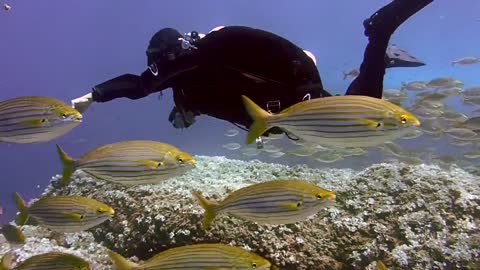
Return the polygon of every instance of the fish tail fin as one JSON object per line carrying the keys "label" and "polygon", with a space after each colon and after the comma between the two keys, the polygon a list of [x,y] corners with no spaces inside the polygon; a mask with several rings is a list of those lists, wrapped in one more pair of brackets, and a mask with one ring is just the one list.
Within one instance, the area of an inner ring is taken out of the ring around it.
{"label": "fish tail fin", "polygon": [[13,268],[12,265],[14,257],[14,253],[12,252],[8,252],[1,258],[0,265],[0,270],[10,270]]}
{"label": "fish tail fin", "polygon": [[62,179],[60,183],[63,187],[69,183],[70,178],[73,174],[75,161],[58,145],[56,145],[57,152],[62,163],[63,167]]}
{"label": "fish tail fin", "polygon": [[263,133],[269,129],[266,120],[271,114],[263,109],[252,101],[252,100],[247,97],[242,95],[242,101],[244,105],[247,112],[253,120],[253,124],[249,128],[249,132],[246,140],[246,144],[250,144],[254,142],[256,138],[260,137]]}
{"label": "fish tail fin", "polygon": [[139,269],[139,265],[129,261],[119,254],[115,252],[111,251],[108,251],[108,254],[113,263],[118,270],[130,270]]}
{"label": "fish tail fin", "polygon": [[28,208],[25,202],[21,196],[16,192],[15,192],[13,197],[18,211],[19,211],[19,214],[17,218],[16,223],[21,226],[22,226],[27,222],[28,218]]}
{"label": "fish tail fin", "polygon": [[208,201],[205,197],[202,196],[200,192],[194,191],[193,190],[192,194],[197,201],[198,201],[201,206],[205,210],[203,224],[203,229],[208,230],[212,222],[216,216],[217,214],[215,209],[216,203]]}

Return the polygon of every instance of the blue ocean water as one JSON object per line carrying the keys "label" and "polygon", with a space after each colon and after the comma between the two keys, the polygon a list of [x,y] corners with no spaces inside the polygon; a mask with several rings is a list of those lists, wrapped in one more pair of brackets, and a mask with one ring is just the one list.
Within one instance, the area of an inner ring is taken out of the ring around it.
{"label": "blue ocean water", "polygon": [[[141,73],[146,67],[145,49],[152,34],[164,27],[173,27],[185,32],[195,30],[205,33],[217,25],[244,25],[267,30],[280,35],[315,54],[325,88],[334,93],[344,93],[350,81],[344,81],[342,72],[359,66],[367,40],[363,33],[362,21],[388,2],[383,0],[357,1],[234,1],[122,1],[107,0],[103,1],[11,1],[12,10],[0,13],[0,100],[26,95],[42,95],[55,97],[67,102],[90,91],[92,86],[123,73]],[[27,199],[38,196],[47,184],[51,176],[61,172],[61,166],[55,151],[55,143],[59,144],[74,158],[99,145],[128,139],[154,139],[178,146],[195,155],[224,155],[231,158],[252,159],[237,152],[225,150],[221,145],[233,141],[222,134],[233,125],[205,116],[200,117],[195,125],[186,130],[177,130],[166,120],[173,105],[171,91],[165,91],[162,100],[155,94],[137,101],[122,99],[103,104],[94,104],[84,115],[84,122],[65,136],[48,143],[24,145],[0,144],[0,202],[5,212],[0,221],[4,222],[11,219],[16,211],[11,202],[11,192],[18,191]],[[451,67],[450,61],[464,56],[479,55],[480,2],[476,0],[449,1],[435,0],[432,4],[411,18],[396,31],[391,41],[427,63],[425,67],[388,69],[384,83],[385,88],[398,88],[403,81],[428,80],[437,77],[450,76],[464,81],[466,87],[480,84],[480,65]],[[289,164],[304,163],[304,159],[274,160]],[[241,143],[246,135],[242,131],[236,140]],[[323,167],[322,162],[308,165]]]}

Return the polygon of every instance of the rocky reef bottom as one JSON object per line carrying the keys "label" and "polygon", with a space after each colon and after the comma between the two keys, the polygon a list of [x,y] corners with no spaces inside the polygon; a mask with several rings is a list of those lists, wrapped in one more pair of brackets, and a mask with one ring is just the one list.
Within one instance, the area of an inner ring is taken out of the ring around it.
{"label": "rocky reef bottom", "polygon": [[[79,195],[91,197],[109,205],[116,210],[114,219],[85,232],[64,234],[61,238],[46,229],[36,226],[26,226],[22,228],[28,239],[22,247],[12,247],[0,236],[0,256],[13,249],[20,261],[30,256],[54,250],[73,253],[92,263],[93,269],[114,269],[105,251],[111,249],[135,261],[144,260],[169,248],[195,243],[217,242],[239,246],[265,257],[281,269],[376,269],[376,261],[380,260],[391,269],[480,269],[480,177],[472,175],[453,165],[448,172],[436,166],[424,165],[412,166],[399,163],[374,165],[362,171],[355,171],[347,169],[314,169],[303,166],[288,166],[266,163],[254,160],[248,162],[217,157],[198,156],[196,168],[183,176],[174,178],[157,185],[126,187],[95,180],[78,171],[74,176],[74,180],[65,188],[55,188],[60,175],[54,177],[42,196],[63,195]],[[216,218],[210,230],[204,231],[201,226],[204,211],[191,196],[191,191],[198,190],[208,197],[220,199],[236,189],[252,184],[273,179],[304,179],[337,193],[336,205],[321,211],[304,222],[288,225],[261,225],[225,215]]]}

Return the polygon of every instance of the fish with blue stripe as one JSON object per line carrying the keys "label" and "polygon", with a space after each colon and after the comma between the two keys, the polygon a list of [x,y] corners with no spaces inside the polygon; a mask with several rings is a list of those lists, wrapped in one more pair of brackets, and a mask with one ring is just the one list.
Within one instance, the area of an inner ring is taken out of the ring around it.
{"label": "fish with blue stripe", "polygon": [[12,251],[2,257],[0,264],[0,270],[92,270],[91,265],[85,260],[75,255],[67,253],[57,252],[51,252],[35,255],[23,261],[18,263],[14,267],[14,255]]}
{"label": "fish with blue stripe", "polygon": [[87,230],[100,224],[107,220],[112,218],[114,214],[114,210],[109,206],[98,201],[90,198],[78,196],[62,196],[44,197],[34,202],[31,206],[27,206],[18,193],[14,193],[14,200],[19,213],[16,223],[21,226],[25,224],[28,220],[31,217],[42,225],[53,231],[60,232],[77,232]]}
{"label": "fish with blue stripe", "polygon": [[335,96],[313,99],[300,102],[289,107],[276,114],[269,113],[256,104],[246,96],[241,97],[247,112],[254,121],[247,136],[246,143],[251,144],[266,131],[273,127],[278,127],[286,132],[295,135],[304,142],[335,148],[358,147],[370,147],[380,145],[386,142],[399,138],[420,126],[420,121],[413,114],[398,106],[385,100],[366,96],[352,95],[348,96]]}
{"label": "fish with blue stripe", "polygon": [[326,207],[333,205],[336,196],[334,192],[319,187],[310,182],[302,180],[273,180],[248,186],[235,191],[230,194],[223,200],[219,202],[213,201],[209,201],[198,192],[195,191],[191,193],[205,211],[203,224],[203,228],[207,230],[216,216],[223,214],[228,214],[261,224],[289,224],[302,221]]}
{"label": "fish with blue stripe", "polygon": [[172,177],[181,175],[195,167],[195,159],[189,154],[171,145],[155,141],[141,140],[133,140],[113,143],[101,146],[87,153],[77,160],[70,157],[61,147],[57,145],[57,149],[60,159],[63,164],[63,173],[61,184],[64,185],[68,183],[73,172],[79,169],[98,179],[125,185],[155,184]]}
{"label": "fish with blue stripe", "polygon": [[177,269],[188,270],[236,269],[248,269],[265,270],[269,269],[274,270],[279,268],[272,265],[269,261],[254,253],[249,252],[239,247],[231,246],[217,243],[215,244],[196,244],[173,248],[169,249],[158,254],[151,258],[141,265],[128,261],[120,255],[112,251],[108,252],[117,270],[138,270],[142,269],[169,270]]}
{"label": "fish with blue stripe", "polygon": [[59,100],[53,98],[40,96],[23,96],[0,102],[0,142],[17,143],[21,144],[47,142],[64,135],[82,122],[82,117],[81,113]]}

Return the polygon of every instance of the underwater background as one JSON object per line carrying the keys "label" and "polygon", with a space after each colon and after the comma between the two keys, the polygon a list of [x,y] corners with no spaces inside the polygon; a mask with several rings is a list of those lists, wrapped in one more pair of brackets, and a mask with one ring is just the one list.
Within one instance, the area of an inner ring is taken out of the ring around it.
{"label": "underwater background", "polygon": [[[267,30],[287,38],[299,46],[314,53],[324,86],[332,93],[344,93],[350,82],[343,79],[343,72],[360,66],[367,40],[363,33],[362,21],[389,1],[372,0],[359,2],[346,0],[324,2],[320,1],[228,1],[108,1],[13,1],[10,12],[0,12],[0,49],[2,56],[0,67],[0,100],[25,95],[42,95],[55,97],[67,102],[90,91],[94,85],[124,73],[140,74],[146,67],[145,49],[152,34],[164,27],[173,27],[182,32],[196,31],[206,32],[219,25],[244,25]],[[61,172],[61,165],[55,151],[55,143],[61,144],[74,158],[102,144],[131,139],[151,139],[173,144],[193,154],[204,155],[219,155],[239,159],[252,159],[236,151],[230,151],[220,146],[233,141],[242,144],[246,135],[243,131],[233,140],[223,134],[234,125],[206,116],[198,117],[197,122],[187,130],[176,130],[167,119],[173,104],[171,91],[167,90],[160,101],[158,93],[139,100],[120,99],[107,103],[95,104],[84,113],[84,122],[65,136],[47,143],[26,145],[0,144],[1,172],[0,204],[6,208],[0,220],[4,222],[12,218],[15,211],[11,202],[11,192],[20,191],[27,199],[39,195],[52,175]],[[436,0],[400,26],[390,41],[427,63],[424,67],[387,69],[383,88],[399,88],[402,81],[427,80],[437,77],[451,76],[463,81],[466,87],[480,85],[480,65],[462,66],[451,66],[450,61],[465,56],[479,54],[480,2],[475,0],[450,1]],[[355,166],[356,162],[325,164],[302,159],[283,157],[274,161],[286,164],[305,163],[319,168],[330,167]],[[472,106],[460,109],[469,111]]]}
{"label": "underwater background", "polygon": [[[11,0],[12,10],[0,12],[0,100],[27,95],[40,95],[58,98],[69,104],[70,100],[85,94],[96,84],[125,73],[140,74],[146,67],[145,51],[152,34],[164,27],[173,27],[182,32],[196,31],[206,33],[218,25],[243,25],[266,30],[277,34],[316,55],[317,66],[325,88],[333,94],[343,94],[352,80],[343,80],[343,73],[359,67],[368,38],[364,36],[362,22],[375,11],[391,1],[372,0],[366,1],[339,0],[335,1],[289,1],[285,0],[251,1],[126,1],[107,0],[101,1],[29,1]],[[197,122],[186,130],[175,129],[167,120],[173,105],[171,90],[166,90],[161,97],[156,93],[139,100],[118,99],[107,103],[95,103],[84,114],[83,123],[67,134],[50,142],[37,144],[16,144],[0,143],[0,203],[4,212],[0,219],[0,224],[13,220],[16,210],[10,195],[17,191],[27,200],[37,197],[44,191],[53,175],[61,173],[62,167],[55,149],[55,144],[59,144],[74,158],[98,146],[118,141],[138,139],[155,140],[174,145],[193,155],[216,156],[248,161],[253,159],[292,166],[302,164],[315,169],[342,168],[362,170],[375,163],[385,161],[386,157],[381,151],[373,151],[365,156],[354,156],[332,163],[322,163],[307,157],[288,155],[274,159],[266,153],[250,156],[244,155],[240,149],[228,150],[223,145],[234,142],[244,146],[246,132],[241,130],[239,135],[232,137],[224,135],[227,130],[235,128],[232,124],[203,115],[197,118]],[[400,88],[402,83],[417,80],[427,81],[439,77],[452,77],[463,82],[464,88],[480,86],[480,65],[451,65],[451,61],[467,56],[480,56],[480,0],[436,0],[399,27],[390,40],[427,64],[421,67],[387,69],[383,88]],[[410,140],[397,140],[398,144],[409,149],[424,147],[440,155],[455,155],[465,150],[449,146],[447,138],[433,141],[426,135]],[[457,97],[446,100],[459,112],[469,115],[477,106],[464,105]]]}

